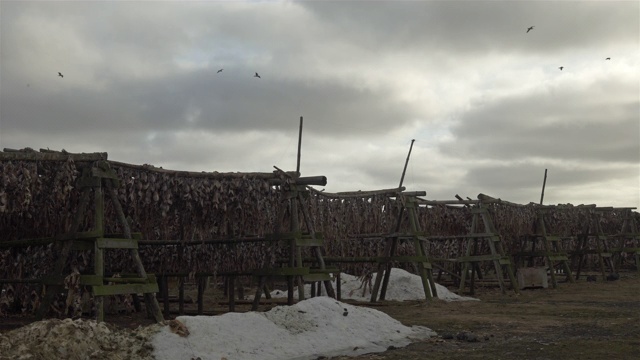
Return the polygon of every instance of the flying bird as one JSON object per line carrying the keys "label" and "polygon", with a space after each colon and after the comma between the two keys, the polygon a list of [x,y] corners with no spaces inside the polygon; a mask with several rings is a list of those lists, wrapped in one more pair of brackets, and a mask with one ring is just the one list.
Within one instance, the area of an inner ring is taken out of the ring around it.
{"label": "flying bird", "polygon": [[608,57],[604,60],[610,60],[612,58]]}
{"label": "flying bird", "polygon": [[220,69],[216,72],[219,73],[223,71],[223,69]]}
{"label": "flying bird", "polygon": [[531,31],[534,27],[535,26],[531,26],[527,29],[527,33]]}
{"label": "flying bird", "polygon": [[260,75],[256,72],[254,76],[254,77],[261,78]]}
{"label": "flying bird", "polygon": [[558,68],[562,71],[564,67],[562,66],[561,66]]}
{"label": "flying bird", "polygon": [[62,73],[60,72],[58,72],[58,76],[63,78],[64,77]]}

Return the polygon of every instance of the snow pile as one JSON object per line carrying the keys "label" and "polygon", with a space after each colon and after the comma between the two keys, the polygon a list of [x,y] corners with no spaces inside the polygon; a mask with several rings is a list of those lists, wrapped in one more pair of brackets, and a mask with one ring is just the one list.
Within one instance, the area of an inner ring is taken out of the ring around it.
{"label": "snow pile", "polygon": [[103,322],[99,323],[91,320],[51,319],[36,322],[12,331],[0,335],[0,359],[76,359],[80,360],[89,359],[153,359],[150,339],[160,328],[159,324],[134,330],[120,329]]}
{"label": "snow pile", "polygon": [[384,313],[373,309],[358,307],[343,303],[328,297],[316,297],[298,303],[292,306],[282,306],[276,307],[267,312],[229,313],[214,317],[200,316],[184,316],[176,318],[189,329],[190,335],[186,337],[180,337],[165,327],[153,338],[154,354],[157,360],[201,359],[254,360],[314,359],[320,356],[357,355],[365,353],[386,351],[389,346],[402,347],[408,345],[412,340],[423,339],[436,334],[426,327],[407,327]]}
{"label": "snow pile", "polygon": [[[385,299],[397,301],[426,299],[425,298],[421,277],[398,268],[392,268],[390,275],[390,279],[386,293]],[[341,298],[359,301],[369,301],[371,297],[371,291],[376,275],[374,272],[371,282],[367,282],[363,283],[359,278],[348,274],[343,273],[340,275],[341,285]],[[436,283],[436,288],[438,299],[446,301],[479,301],[479,299],[461,296],[450,291],[445,287]],[[288,291],[275,290],[271,292],[271,296],[276,298],[287,297]],[[305,297],[311,297],[311,292],[310,284],[305,284]],[[336,288],[336,282],[332,281],[333,287]],[[297,298],[297,288],[293,294]]]}

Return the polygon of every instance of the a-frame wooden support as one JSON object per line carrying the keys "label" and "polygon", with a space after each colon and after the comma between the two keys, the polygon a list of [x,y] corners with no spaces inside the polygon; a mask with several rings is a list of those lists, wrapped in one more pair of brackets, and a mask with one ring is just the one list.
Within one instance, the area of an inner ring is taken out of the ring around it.
{"label": "a-frame wooden support", "polygon": [[613,259],[609,244],[610,237],[605,234],[601,225],[603,212],[610,211],[614,208],[608,207],[595,207],[589,210],[589,223],[586,231],[579,238],[577,251],[573,252],[579,257],[576,278],[579,278],[583,263],[584,257],[588,254],[594,254],[597,256],[599,268],[603,279],[606,279],[606,267],[608,266],[610,273],[616,273]]}
{"label": "a-frame wooden support", "polygon": [[[556,273],[556,262],[560,265],[566,276],[567,281],[574,283],[575,281],[572,274],[571,268],[569,264],[569,258],[562,246],[562,242],[566,238],[549,234],[546,223],[545,216],[549,213],[550,207],[541,207],[536,209],[535,234],[525,237],[523,246],[530,245],[531,249],[521,251],[517,255],[522,258],[529,258],[531,266],[535,257],[543,257],[546,263],[546,266],[549,270],[552,286],[553,288],[557,288],[558,285]],[[542,245],[542,250],[536,250],[539,241]]]}
{"label": "a-frame wooden support", "polygon": [[623,259],[622,254],[625,253],[632,254],[635,260],[636,269],[640,274],[640,230],[639,225],[632,211],[637,208],[625,208],[620,209],[624,214],[624,220],[619,234],[615,234],[618,239],[617,248],[612,250],[617,257],[617,268],[621,268],[623,265]]}
{"label": "a-frame wooden support", "polygon": [[[308,193],[305,185],[326,185],[326,178],[292,178],[286,173],[279,169],[277,170],[284,176],[281,183],[282,197],[282,203],[279,209],[279,213],[276,219],[275,233],[266,235],[277,242],[284,241],[288,243],[290,249],[288,263],[282,267],[257,269],[252,273],[258,281],[258,285],[252,306],[253,311],[257,310],[263,293],[268,296],[265,286],[269,279],[285,277],[287,281],[288,293],[287,304],[293,305],[293,285],[295,280],[298,287],[298,300],[304,300],[304,282],[323,282],[328,296],[335,298],[336,294],[331,283],[332,277],[340,270],[325,266],[322,250],[323,244],[322,234],[315,232],[312,221],[306,205],[305,197]],[[302,248],[309,248],[315,256],[316,266],[304,266],[302,256]],[[289,208],[291,218],[290,225],[290,231],[285,232],[280,228],[283,222],[286,208]],[[299,223],[299,214],[303,216],[307,231],[303,233]]]}
{"label": "a-frame wooden support", "polygon": [[[476,268],[473,264],[478,262],[489,261],[493,262],[498,282],[503,294],[506,293],[506,286],[503,271],[507,273],[511,287],[516,293],[519,293],[510,257],[506,255],[502,245],[501,238],[494,226],[487,208],[483,207],[483,203],[479,203],[471,208],[472,216],[472,223],[466,246],[465,256],[457,258],[457,262],[462,263],[461,281],[460,279],[459,293],[463,293],[466,283],[467,274],[471,269],[470,284],[470,293],[474,294],[474,279],[476,275]],[[485,241],[488,246],[490,254],[480,254],[479,251],[484,248],[479,241]],[[481,223],[484,227],[484,231],[480,232],[479,230]]]}
{"label": "a-frame wooden support", "polygon": [[[424,235],[420,228],[420,225],[417,213],[418,207],[416,195],[423,196],[427,194],[423,192],[417,195],[405,194],[400,193],[397,198],[400,210],[398,216],[394,236],[386,239],[387,242],[382,256],[377,258],[378,265],[378,269],[371,295],[371,302],[376,302],[378,299],[378,292],[380,293],[379,300],[385,300],[386,292],[388,287],[392,265],[392,262],[396,262],[413,263],[421,279],[426,300],[437,296],[437,292],[434,279],[433,278],[432,265],[426,253],[425,247],[422,239]],[[409,240],[414,242],[415,256],[397,256],[395,253],[400,240]],[[400,230],[406,209],[411,229],[410,233],[401,235],[397,234]]]}
{"label": "a-frame wooden support", "polygon": [[[76,212],[70,233],[65,236],[61,251],[51,275],[43,278],[43,283],[46,287],[45,295],[36,315],[40,319],[46,316],[55,295],[61,292],[65,265],[72,250],[94,250],[94,274],[80,275],[79,285],[84,286],[90,286],[93,294],[96,307],[96,317],[98,321],[104,321],[104,308],[103,297],[111,295],[143,293],[148,310],[158,323],[164,320],[155,294],[159,289],[154,275],[146,273],[138,252],[137,240],[133,239],[130,228],[118,199],[116,189],[119,185],[118,176],[110,167],[108,162],[103,160],[94,162],[90,167],[82,168],[82,175],[77,182],[77,186],[81,193],[81,200]],[[128,249],[136,270],[136,274],[122,274],[118,277],[105,277],[104,270],[104,252],[108,249]],[[104,226],[104,198],[105,190],[109,196],[123,231],[122,237],[106,237]],[[94,196],[94,219],[93,230],[86,232],[79,232],[79,228],[88,205],[91,191]]]}

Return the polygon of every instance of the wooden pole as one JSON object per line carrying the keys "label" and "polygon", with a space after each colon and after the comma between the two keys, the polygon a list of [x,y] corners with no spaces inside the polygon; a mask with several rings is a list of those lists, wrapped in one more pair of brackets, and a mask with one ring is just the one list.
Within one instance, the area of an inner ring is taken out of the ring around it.
{"label": "wooden pole", "polygon": [[[125,238],[130,239],[132,238],[130,227],[118,198],[117,192],[115,188],[117,183],[112,179],[105,179],[105,184],[112,202],[115,211],[118,219],[121,224]],[[145,301],[145,306],[149,306],[154,317],[157,323],[164,321],[164,319],[158,302],[156,296],[150,293],[144,293]],[[147,278],[147,275],[137,249],[130,249],[129,253],[133,259],[137,275],[141,278]],[[168,317],[168,307],[165,305],[166,312]]]}
{"label": "wooden pole", "polygon": [[400,181],[399,188],[402,187],[408,164],[412,149],[415,139],[412,139],[411,142],[410,148],[407,156],[402,174]]}
{"label": "wooden pole", "polygon": [[[380,289],[380,299],[384,301],[390,276],[391,266],[391,262],[379,263],[378,270],[372,291],[371,298],[371,302],[376,302],[378,297],[378,292]],[[394,255],[398,241],[398,237],[387,240],[388,241],[384,251],[384,256],[391,257]],[[415,139],[412,139],[410,147],[404,166],[399,185],[398,187],[402,189],[406,171]],[[405,207],[402,206],[399,212],[395,230],[396,234],[400,229],[403,218]],[[384,275],[381,273],[384,269]]]}
{"label": "wooden pole", "polygon": [[301,152],[301,150],[302,132],[303,128],[303,118],[301,115],[300,119],[299,132],[298,144],[297,155],[297,162],[296,171],[298,175],[296,176],[298,177],[300,173]]}
{"label": "wooden pole", "polygon": [[[380,299],[384,300],[386,295],[386,291],[388,286],[392,266],[391,262],[387,263],[387,264],[385,273],[380,292]],[[407,155],[399,185],[398,187],[402,187],[404,180],[410,157],[415,139],[412,139],[409,151]],[[392,244],[390,248],[390,252],[388,256],[390,257],[394,256],[397,246],[398,242],[398,238],[396,237],[391,240]],[[400,210],[399,216],[395,232],[399,232],[403,218],[405,207],[403,206]]]}
{"label": "wooden pole", "polygon": [[[94,187],[94,199],[95,205],[94,222],[95,230],[99,232],[102,237],[104,233],[104,196],[101,181],[98,186]],[[94,274],[102,279],[104,276],[104,250],[98,247],[97,242],[94,242]],[[95,296],[94,301],[96,309],[96,322],[104,322],[104,297],[100,296]]]}
{"label": "wooden pole", "polygon": [[543,184],[542,189],[540,201],[540,205],[542,205],[543,204],[544,192],[546,184],[547,174],[547,169],[545,169]]}

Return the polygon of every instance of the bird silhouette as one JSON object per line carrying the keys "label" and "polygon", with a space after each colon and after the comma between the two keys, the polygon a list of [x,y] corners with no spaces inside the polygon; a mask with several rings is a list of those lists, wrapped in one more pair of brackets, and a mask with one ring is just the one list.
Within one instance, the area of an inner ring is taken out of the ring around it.
{"label": "bird silhouette", "polygon": [[531,31],[534,27],[535,26],[531,26],[527,29],[527,33]]}
{"label": "bird silhouette", "polygon": [[256,72],[254,76],[254,77],[261,78],[260,75]]}
{"label": "bird silhouette", "polygon": [[223,71],[223,69],[220,69],[216,72],[219,73]]}
{"label": "bird silhouette", "polygon": [[610,60],[612,58],[608,57],[604,60]]}
{"label": "bird silhouette", "polygon": [[58,76],[63,78],[64,77],[62,73],[60,72],[58,72]]}
{"label": "bird silhouette", "polygon": [[558,68],[562,71],[564,67],[562,66],[561,66]]}

